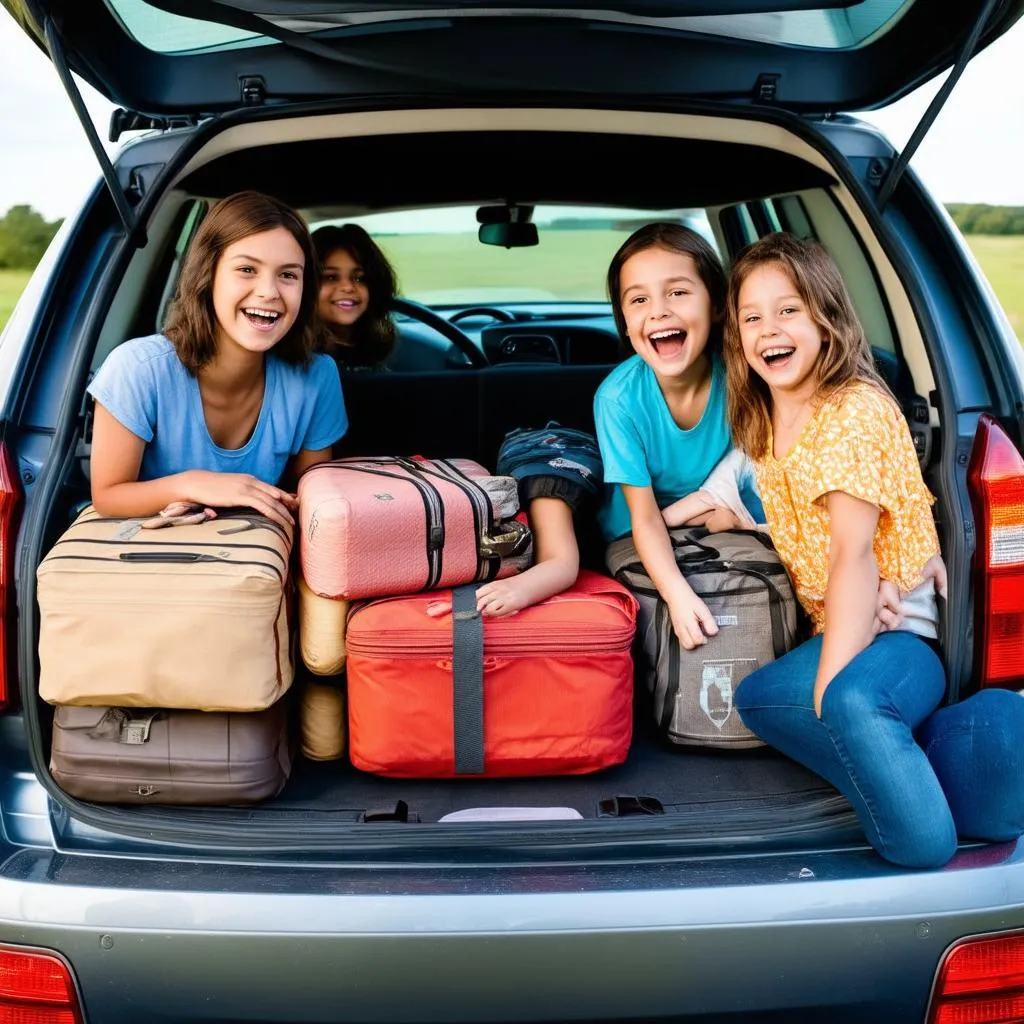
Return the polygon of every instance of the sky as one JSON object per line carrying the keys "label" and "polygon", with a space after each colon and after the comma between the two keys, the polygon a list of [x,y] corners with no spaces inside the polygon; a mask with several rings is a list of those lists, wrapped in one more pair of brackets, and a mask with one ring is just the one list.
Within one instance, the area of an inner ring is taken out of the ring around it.
{"label": "sky", "polygon": [[[939,201],[1024,205],[1024,18],[1013,29],[971,62],[911,164]],[[4,141],[0,163],[0,215],[15,204],[29,204],[50,220],[73,213],[99,174],[97,163],[69,101],[47,58],[25,36],[4,9],[0,14],[0,137]],[[888,108],[864,116],[878,125],[898,148],[904,145],[942,80],[935,80]],[[112,104],[83,84],[83,97],[104,142]]]}

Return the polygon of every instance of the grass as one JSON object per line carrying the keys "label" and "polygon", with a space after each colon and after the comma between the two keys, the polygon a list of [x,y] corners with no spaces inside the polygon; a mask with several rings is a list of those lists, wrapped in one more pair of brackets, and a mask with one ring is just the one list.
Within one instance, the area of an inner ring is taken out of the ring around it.
{"label": "grass", "polygon": [[[546,298],[601,300],[608,261],[621,240],[620,233],[612,231],[550,231],[543,236],[540,247],[508,250],[478,244],[470,235],[383,236],[379,241],[399,270],[403,291],[429,304],[529,300],[542,301]],[[968,242],[1020,339],[1024,342],[1024,236],[969,236]],[[0,269],[0,330],[5,324],[31,272]]]}
{"label": "grass", "polygon": [[3,329],[19,297],[31,274],[30,270],[20,270],[0,269],[0,332]]}

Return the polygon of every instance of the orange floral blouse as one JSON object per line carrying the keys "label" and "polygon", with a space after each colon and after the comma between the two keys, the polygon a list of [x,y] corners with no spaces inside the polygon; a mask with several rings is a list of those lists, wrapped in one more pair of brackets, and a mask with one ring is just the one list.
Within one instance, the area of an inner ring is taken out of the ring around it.
{"label": "orange floral blouse", "polygon": [[881,577],[897,584],[901,591],[908,592],[921,583],[921,572],[928,559],[940,551],[930,506],[935,500],[924,484],[907,424],[894,400],[873,384],[857,382],[829,396],[805,426],[790,451],[778,460],[773,455],[773,440],[769,438],[767,455],[753,464],[772,540],[793,580],[797,596],[810,617],[816,634],[824,629],[824,602],[829,566],[829,515],[824,497],[831,491],[841,491],[880,507],[880,514],[873,546]]}

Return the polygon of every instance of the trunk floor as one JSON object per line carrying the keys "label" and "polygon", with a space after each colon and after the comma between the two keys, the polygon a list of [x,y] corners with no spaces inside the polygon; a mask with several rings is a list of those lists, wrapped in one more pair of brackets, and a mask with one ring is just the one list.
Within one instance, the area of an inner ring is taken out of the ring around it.
{"label": "trunk floor", "polygon": [[520,778],[435,780],[382,778],[355,769],[346,761],[312,762],[298,755],[289,784],[278,798],[262,805],[265,810],[345,817],[371,809],[385,809],[402,799],[421,822],[431,822],[460,809],[487,807],[571,807],[585,818],[597,818],[599,802],[618,795],[655,797],[668,813],[741,811],[746,814],[764,812],[777,820],[778,810],[825,800],[834,808],[839,794],[819,777],[770,749],[721,751],[673,747],[638,726],[625,764],[588,775]]}

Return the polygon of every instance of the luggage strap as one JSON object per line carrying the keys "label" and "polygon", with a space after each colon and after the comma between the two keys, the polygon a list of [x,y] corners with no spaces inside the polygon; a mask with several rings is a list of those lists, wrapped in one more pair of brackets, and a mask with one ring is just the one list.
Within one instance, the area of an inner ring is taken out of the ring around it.
{"label": "luggage strap", "polygon": [[483,688],[483,623],[476,606],[476,585],[466,585],[452,589],[453,632],[453,724],[454,766],[456,774],[481,774],[484,770]]}

